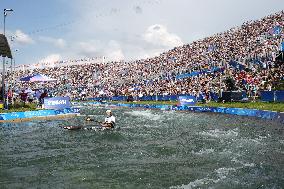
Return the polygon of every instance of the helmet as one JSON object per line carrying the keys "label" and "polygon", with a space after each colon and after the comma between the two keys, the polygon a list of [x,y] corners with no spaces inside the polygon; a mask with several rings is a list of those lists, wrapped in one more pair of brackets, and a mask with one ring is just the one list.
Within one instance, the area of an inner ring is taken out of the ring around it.
{"label": "helmet", "polygon": [[111,113],[111,110],[107,110],[106,113]]}

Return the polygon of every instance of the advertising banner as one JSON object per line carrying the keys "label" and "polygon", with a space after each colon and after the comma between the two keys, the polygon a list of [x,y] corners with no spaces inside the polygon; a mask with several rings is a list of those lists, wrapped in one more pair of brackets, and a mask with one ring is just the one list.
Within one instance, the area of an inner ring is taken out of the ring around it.
{"label": "advertising banner", "polygon": [[70,98],[68,97],[53,97],[51,98],[44,98],[44,108],[47,109],[62,109],[69,108],[71,107]]}
{"label": "advertising banner", "polygon": [[179,101],[181,106],[186,105],[195,105],[196,103],[196,97],[188,95],[186,96],[179,96]]}

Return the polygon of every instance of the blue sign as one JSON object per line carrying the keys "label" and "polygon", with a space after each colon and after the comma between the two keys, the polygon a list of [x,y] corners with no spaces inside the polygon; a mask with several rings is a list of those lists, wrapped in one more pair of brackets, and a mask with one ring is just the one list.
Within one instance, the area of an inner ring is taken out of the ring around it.
{"label": "blue sign", "polygon": [[181,106],[186,105],[195,105],[196,103],[196,97],[188,95],[186,96],[179,96],[179,101]]}
{"label": "blue sign", "polygon": [[44,108],[47,109],[62,109],[69,108],[71,107],[70,98],[68,97],[54,97],[52,98],[44,98]]}

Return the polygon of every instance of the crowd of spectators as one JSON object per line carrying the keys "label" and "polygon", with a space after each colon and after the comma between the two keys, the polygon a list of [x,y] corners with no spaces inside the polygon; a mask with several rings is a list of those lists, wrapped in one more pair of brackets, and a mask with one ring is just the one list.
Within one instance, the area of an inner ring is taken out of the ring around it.
{"label": "crowd of spectators", "polygon": [[[226,84],[227,78],[232,78],[235,83],[235,90],[245,91],[248,97],[256,96],[260,90],[271,90],[276,82],[283,80],[284,72],[284,65],[275,63],[280,48],[280,44],[284,41],[284,11],[254,21],[249,21],[240,26],[188,44],[174,48],[155,57],[151,58],[133,61],[107,62],[95,63],[91,60],[87,63],[83,65],[68,65],[52,67],[41,69],[19,70],[11,73],[7,73],[8,80],[13,86],[15,91],[43,89],[48,90],[49,94],[53,96],[68,96],[74,99],[79,98],[83,99],[101,96],[109,96],[130,95],[134,96],[157,95],[189,94],[197,96],[202,95],[210,101],[210,94],[215,93],[219,94],[223,91],[229,90]],[[17,79],[36,73],[40,73],[56,79],[56,82],[36,83],[19,82]],[[178,75],[199,73],[192,76],[178,79]],[[229,61],[235,61],[239,66],[232,66]]]}

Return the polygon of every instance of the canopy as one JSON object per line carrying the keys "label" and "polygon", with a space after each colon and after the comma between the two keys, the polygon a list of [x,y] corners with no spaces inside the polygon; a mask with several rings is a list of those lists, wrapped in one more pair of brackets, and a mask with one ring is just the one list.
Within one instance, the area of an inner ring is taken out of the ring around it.
{"label": "canopy", "polygon": [[56,79],[49,78],[48,76],[41,74],[36,74],[34,75],[21,78],[20,77],[20,81],[35,82],[45,82],[52,81],[56,81]]}
{"label": "canopy", "polygon": [[11,50],[8,42],[6,37],[4,36],[6,35],[0,34],[0,56],[5,57],[12,58]]}

